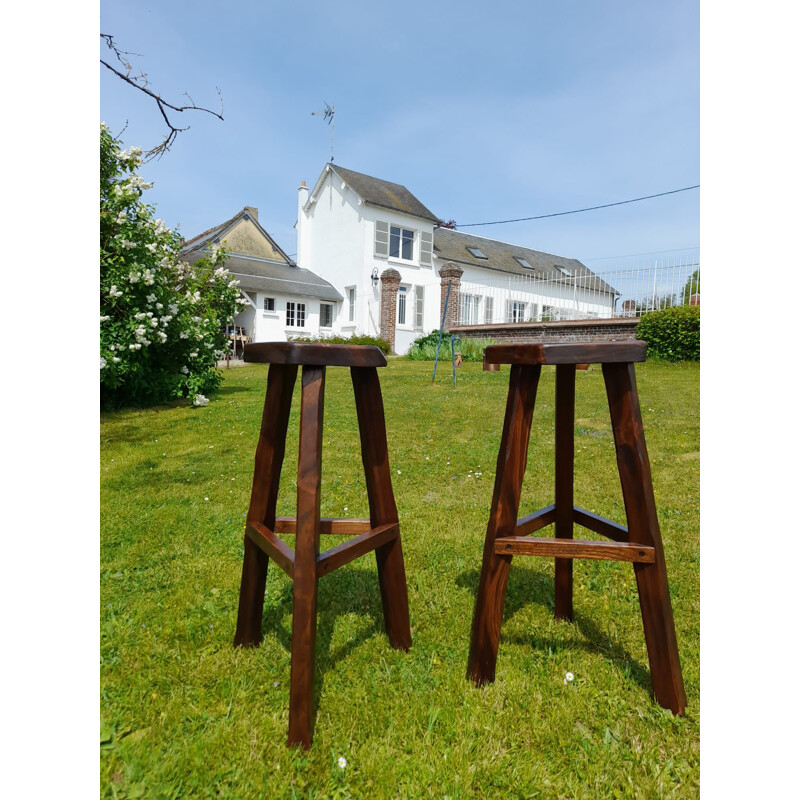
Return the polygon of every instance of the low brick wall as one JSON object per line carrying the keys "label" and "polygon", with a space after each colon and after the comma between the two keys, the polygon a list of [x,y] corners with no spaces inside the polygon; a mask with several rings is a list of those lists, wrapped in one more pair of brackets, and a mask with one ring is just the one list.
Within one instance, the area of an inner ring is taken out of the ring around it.
{"label": "low brick wall", "polygon": [[453,334],[462,338],[490,339],[500,343],[569,342],[627,341],[635,339],[635,331],[639,321],[638,318],[613,318],[592,320],[514,323],[485,325],[454,326],[450,329]]}

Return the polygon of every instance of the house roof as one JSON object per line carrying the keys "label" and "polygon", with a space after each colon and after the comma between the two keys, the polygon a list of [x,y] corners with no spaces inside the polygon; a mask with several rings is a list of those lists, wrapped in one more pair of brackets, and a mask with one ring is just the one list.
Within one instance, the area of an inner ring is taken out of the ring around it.
{"label": "house roof", "polygon": [[322,300],[337,302],[343,299],[342,295],[327,281],[306,269],[290,264],[237,254],[230,254],[225,261],[225,266],[240,282],[239,289],[282,295],[292,295],[316,298]]}
{"label": "house roof", "polygon": [[323,172],[321,179],[325,176],[325,171],[329,168],[340,177],[368,204],[401,212],[437,223],[440,219],[425,206],[404,186],[350,170],[334,164],[328,164]]}
{"label": "house roof", "polygon": [[233,252],[226,257],[225,266],[239,282],[239,289],[294,296],[310,297],[333,302],[341,301],[343,297],[330,283],[309,270],[297,266],[284,252],[262,227],[254,215],[247,206],[230,219],[192,238],[185,243],[179,254],[180,259],[189,263],[194,263],[205,255],[208,245],[219,242],[231,228],[246,216],[268,240],[285,261],[281,261]]}
{"label": "house roof", "polygon": [[[189,254],[203,251],[206,245],[212,243],[218,243],[230,229],[242,219],[249,219],[259,231],[270,243],[275,250],[284,258],[287,263],[292,263],[291,259],[260,224],[250,207],[245,207],[232,217],[219,225],[209,229],[186,241],[183,245],[178,257],[186,261]],[[197,260],[199,255],[190,260]]]}
{"label": "house roof", "polygon": [[[434,256],[443,261],[451,261],[473,267],[518,275],[565,279],[572,285],[572,280],[561,272],[559,267],[568,271],[571,276],[585,279],[577,281],[578,285],[604,292],[615,293],[615,289],[601,279],[578,260],[547,253],[496,240],[465,233],[447,228],[435,228],[434,233]],[[467,248],[475,248],[485,255],[485,259],[471,253]],[[525,268],[515,257],[524,259],[533,269]]]}

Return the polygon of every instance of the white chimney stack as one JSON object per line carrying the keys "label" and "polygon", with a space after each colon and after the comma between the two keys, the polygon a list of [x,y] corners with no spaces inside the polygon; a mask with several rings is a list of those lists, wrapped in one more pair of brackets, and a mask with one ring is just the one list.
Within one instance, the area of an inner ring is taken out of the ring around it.
{"label": "white chimney stack", "polygon": [[297,234],[297,247],[296,262],[300,267],[308,268],[307,260],[308,256],[308,241],[307,243],[308,231],[307,220],[304,208],[308,200],[309,191],[304,179],[298,189],[298,200],[296,230]]}

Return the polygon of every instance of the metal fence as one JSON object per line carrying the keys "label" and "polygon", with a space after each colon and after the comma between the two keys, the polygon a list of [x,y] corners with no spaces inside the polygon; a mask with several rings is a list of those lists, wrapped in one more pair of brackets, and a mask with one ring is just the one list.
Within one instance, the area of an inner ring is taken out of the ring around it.
{"label": "metal fence", "polygon": [[699,303],[700,266],[698,258],[658,261],[645,265],[601,270],[573,275],[534,274],[493,278],[480,282],[461,281],[460,287],[459,323],[464,325],[563,320],[605,319],[619,317],[637,317],[643,314],[676,305]]}

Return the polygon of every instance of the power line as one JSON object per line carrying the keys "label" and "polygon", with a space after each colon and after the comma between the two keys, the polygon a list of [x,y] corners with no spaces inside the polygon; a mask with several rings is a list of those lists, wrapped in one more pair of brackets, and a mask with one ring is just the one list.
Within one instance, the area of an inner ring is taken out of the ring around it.
{"label": "power line", "polygon": [[699,249],[699,245],[695,246],[658,251],[650,251],[631,254],[619,255],[603,257],[582,257],[578,260],[586,261],[597,260],[605,260],[617,258],[624,258],[645,255],[652,255],[673,252],[677,252],[696,249]]}
{"label": "power line", "polygon": [[590,207],[573,210],[523,218],[512,219],[490,222],[475,223],[456,225],[457,228],[481,226],[503,224],[524,221],[528,221],[567,215],[616,206],[664,196],[699,188],[699,184],[691,186],[651,195]]}

